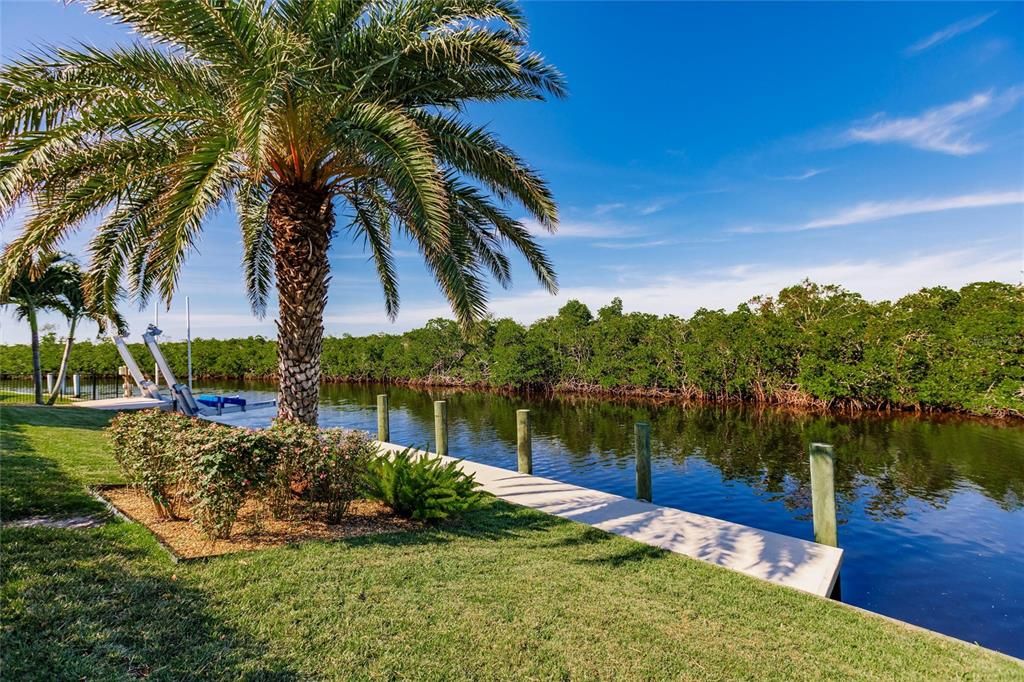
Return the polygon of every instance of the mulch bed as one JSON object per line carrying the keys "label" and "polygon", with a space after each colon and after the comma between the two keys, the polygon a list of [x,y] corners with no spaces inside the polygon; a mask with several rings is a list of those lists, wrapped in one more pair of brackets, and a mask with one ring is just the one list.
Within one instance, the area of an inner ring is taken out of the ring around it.
{"label": "mulch bed", "polygon": [[180,559],[195,559],[245,551],[270,548],[311,540],[333,540],[417,529],[421,524],[397,516],[385,504],[368,500],[353,501],[340,524],[330,525],[310,517],[308,510],[296,503],[289,520],[276,520],[270,517],[262,505],[252,499],[244,504],[233,527],[230,538],[225,540],[209,540],[188,519],[188,510],[178,510],[179,519],[167,520],[159,518],[149,497],[137,489],[129,487],[109,487],[95,491],[123,515],[147,527],[173,555]]}

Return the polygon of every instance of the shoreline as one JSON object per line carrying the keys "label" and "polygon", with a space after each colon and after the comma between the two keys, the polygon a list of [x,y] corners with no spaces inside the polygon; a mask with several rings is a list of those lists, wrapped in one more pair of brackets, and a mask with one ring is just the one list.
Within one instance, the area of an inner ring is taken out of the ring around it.
{"label": "shoreline", "polygon": [[[494,386],[481,382],[468,382],[450,378],[436,377],[429,379],[392,379],[333,377],[323,377],[321,384],[379,385],[404,387],[410,389],[483,392],[507,396],[520,396],[533,398],[590,399],[626,404],[739,407],[757,409],[769,408],[800,414],[828,415],[840,417],[856,417],[865,416],[926,418],[936,420],[966,420],[997,425],[1024,425],[1024,412],[1007,411],[999,414],[983,414],[955,408],[926,406],[873,405],[847,399],[828,402],[817,400],[796,391],[788,392],[790,396],[755,398],[703,396],[694,393],[664,389],[634,388],[610,389],[593,385],[535,385],[517,388]],[[276,376],[257,376],[235,377],[204,375],[193,378],[208,381],[251,381],[277,384]]]}

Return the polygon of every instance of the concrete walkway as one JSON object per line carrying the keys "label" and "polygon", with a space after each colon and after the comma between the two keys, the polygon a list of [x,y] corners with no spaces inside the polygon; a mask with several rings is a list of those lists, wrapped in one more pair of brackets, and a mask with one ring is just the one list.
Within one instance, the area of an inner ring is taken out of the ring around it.
{"label": "concrete walkway", "polygon": [[[472,474],[484,490],[505,501],[589,525],[595,528],[765,580],[822,596],[829,596],[838,575],[843,553],[841,549],[695,514],[535,476],[523,474],[463,459],[461,466],[466,473]],[[389,443],[381,443],[383,450],[402,451],[404,447]]]}

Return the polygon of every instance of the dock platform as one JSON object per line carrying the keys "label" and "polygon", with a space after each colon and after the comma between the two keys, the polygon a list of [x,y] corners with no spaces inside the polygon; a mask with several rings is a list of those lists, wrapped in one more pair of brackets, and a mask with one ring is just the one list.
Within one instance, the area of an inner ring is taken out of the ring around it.
{"label": "dock platform", "polygon": [[147,397],[134,396],[127,398],[116,398],[76,401],[73,406],[102,410],[121,411],[129,411],[158,408],[163,409],[171,409],[174,404],[170,401],[160,400]]}
{"label": "dock platform", "polygon": [[[829,596],[838,576],[843,554],[842,549],[679,510],[532,475],[523,474],[462,459],[460,466],[466,473],[474,475],[483,490],[507,502],[586,524],[604,531],[778,584],[825,597]],[[406,448],[390,443],[379,443],[384,450],[400,451]],[[458,461],[445,456],[444,461]]]}

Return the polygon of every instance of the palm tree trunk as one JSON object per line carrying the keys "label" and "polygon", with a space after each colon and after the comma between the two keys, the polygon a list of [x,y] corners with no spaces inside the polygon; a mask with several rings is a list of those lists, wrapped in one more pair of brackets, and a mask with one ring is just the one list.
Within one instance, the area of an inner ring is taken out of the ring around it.
{"label": "palm tree trunk", "polygon": [[64,384],[70,356],[74,341],[74,336],[77,324],[77,318],[71,318],[69,322],[69,332],[67,336],[59,370],[54,388],[47,400],[47,405],[53,405],[55,402]]}
{"label": "palm tree trunk", "polygon": [[30,325],[34,391],[35,403],[41,405],[43,404],[42,376],[41,368],[40,349],[37,314],[34,307],[29,307],[27,318]]}
{"label": "palm tree trunk", "polygon": [[333,209],[328,192],[310,185],[291,185],[277,188],[271,198],[268,209],[268,220],[273,234],[277,288],[279,300],[278,339],[279,418],[313,425],[317,424],[323,330],[323,314],[327,299],[329,268],[327,254],[334,225]]}

